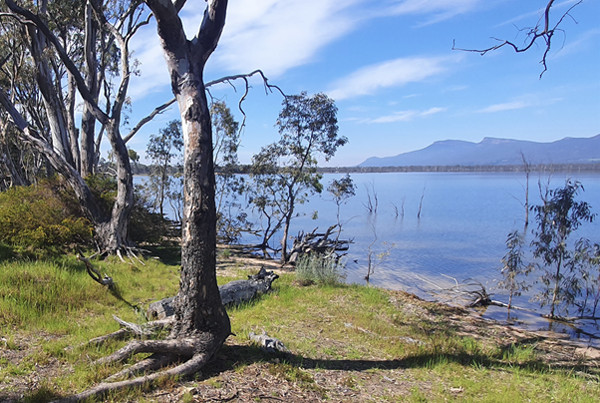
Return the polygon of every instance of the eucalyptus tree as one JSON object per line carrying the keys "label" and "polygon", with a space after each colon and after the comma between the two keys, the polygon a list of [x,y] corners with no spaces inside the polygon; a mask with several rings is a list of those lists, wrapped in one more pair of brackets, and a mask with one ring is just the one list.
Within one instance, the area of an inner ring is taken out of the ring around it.
{"label": "eucalyptus tree", "polygon": [[181,122],[177,120],[173,120],[167,124],[165,128],[160,129],[158,135],[151,135],[147,146],[146,153],[147,157],[151,160],[153,165],[151,171],[148,187],[149,192],[153,195],[154,205],[154,209],[158,211],[163,218],[165,197],[171,192],[173,185],[173,180],[171,177],[171,170],[173,162],[179,157],[183,146],[183,141],[181,133]]}
{"label": "eucalyptus tree", "polygon": [[238,150],[240,143],[240,126],[224,101],[215,101],[211,103],[210,110],[212,122],[213,140],[213,157],[216,171],[215,186],[215,191],[217,218],[217,236],[220,242],[231,243],[236,242],[240,238],[242,231],[249,231],[251,226],[247,219],[247,215],[242,209],[238,199],[245,189],[245,181],[243,177],[237,174],[239,169]]}
{"label": "eucalyptus tree", "polygon": [[349,198],[355,196],[356,192],[356,187],[350,175],[346,174],[345,176],[339,179],[335,179],[331,181],[327,188],[328,193],[332,195],[334,201],[337,207],[336,214],[337,224],[341,231],[341,225],[340,214],[341,206],[347,202]]}
{"label": "eucalyptus tree", "polygon": [[581,291],[581,279],[576,269],[576,257],[572,249],[568,247],[569,236],[583,223],[593,221],[595,214],[591,212],[589,204],[583,201],[577,201],[576,197],[583,188],[579,182],[568,180],[563,187],[552,190],[547,189],[542,195],[542,204],[532,207],[537,223],[537,229],[533,230],[534,236],[532,243],[534,257],[541,259],[544,272],[541,278],[543,287],[536,297],[542,305],[550,305],[550,317],[555,317],[556,307],[562,307],[566,310],[573,304]]}
{"label": "eucalyptus tree", "polygon": [[283,100],[283,106],[276,123],[281,136],[279,141],[265,147],[254,157],[251,172],[254,181],[255,195],[252,199],[254,205],[262,215],[276,218],[274,225],[266,229],[263,239],[271,237],[280,227],[284,230],[281,242],[281,261],[286,262],[288,258],[287,247],[290,224],[298,204],[303,204],[311,194],[322,192],[323,187],[320,182],[322,175],[317,172],[317,157],[321,156],[327,161],[334,156],[338,148],[347,143],[347,138],[338,134],[337,109],[333,100],[321,92],[309,97],[305,91],[298,95],[288,96]]}
{"label": "eucalyptus tree", "polygon": [[[2,14],[2,23],[7,19],[19,24],[23,42],[31,58],[35,88],[40,92],[45,108],[44,116],[37,118],[27,103],[17,98],[14,87],[4,88],[0,94],[0,101],[20,131],[22,140],[30,143],[49,161],[55,171],[61,174],[74,190],[85,212],[95,224],[97,240],[103,251],[113,252],[128,244],[127,229],[133,202],[132,172],[127,148],[121,135],[122,111],[128,100],[127,93],[131,76],[129,42],[138,29],[149,21],[140,7],[141,2],[91,0],[83,2],[55,1],[41,0],[36,7],[26,4],[21,6],[12,0],[4,0],[7,12]],[[110,212],[101,211],[83,177],[93,173],[99,157],[99,143],[102,133],[108,138],[115,160],[117,179],[117,197]],[[81,129],[75,127],[75,91],[80,94],[84,104]],[[96,121],[101,125],[101,131],[95,139]],[[102,87],[105,98],[100,103],[99,94]],[[38,123],[42,121],[48,122],[48,128]],[[65,95],[63,88],[65,81],[68,89]],[[81,153],[79,149],[79,136],[81,136]]]}

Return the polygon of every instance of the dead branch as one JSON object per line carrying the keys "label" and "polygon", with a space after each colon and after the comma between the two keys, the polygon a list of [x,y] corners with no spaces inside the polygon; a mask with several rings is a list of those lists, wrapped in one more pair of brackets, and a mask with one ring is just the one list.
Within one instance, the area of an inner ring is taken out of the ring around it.
{"label": "dead branch", "polygon": [[430,280],[428,280],[416,275],[417,278],[434,286],[436,290],[425,290],[437,300],[444,303],[457,305],[461,305],[465,307],[472,308],[480,306],[496,306],[511,309],[532,312],[537,312],[529,309],[506,304],[500,301],[494,300],[491,298],[493,294],[488,293],[484,285],[480,282],[474,279],[465,279],[460,283],[456,278],[443,274],[441,275],[454,281],[454,286],[450,287],[443,287]]}
{"label": "dead branch", "polygon": [[88,259],[81,255],[77,255],[77,259],[83,262],[85,265],[88,273],[93,280],[104,286],[110,289],[114,289],[115,285],[111,277],[110,277],[105,274],[103,278],[100,273],[93,267],[91,263]]}
{"label": "dead branch", "polygon": [[122,140],[126,143],[146,124],[153,120],[157,115],[162,113],[169,107],[176,102],[176,98],[174,98],[161,105],[154,109],[150,114],[139,121],[136,125]]}
{"label": "dead branch", "polygon": [[540,62],[543,66],[543,70],[540,74],[540,79],[547,70],[547,57],[552,45],[552,41],[553,37],[556,32],[565,32],[559,27],[568,16],[576,22],[570,13],[573,9],[583,2],[583,0],[578,1],[563,14],[553,26],[551,23],[551,10],[556,0],[549,0],[542,15],[534,27],[519,30],[526,32],[526,39],[524,44],[520,46],[509,40],[503,40],[496,38],[491,38],[501,43],[485,49],[467,49],[457,48],[454,40],[452,50],[480,53],[480,55],[484,55],[491,51],[497,50],[506,46],[513,49],[517,53],[527,52],[538,40],[544,41],[544,52]]}
{"label": "dead branch", "polygon": [[600,317],[594,316],[580,316],[566,317],[546,314],[542,314],[541,316],[547,319],[556,320],[554,321],[571,322],[575,322],[581,320],[591,320],[596,321],[600,320]]}
{"label": "dead branch", "polygon": [[205,83],[205,87],[208,92],[210,87],[217,84],[226,83],[230,85],[235,90],[236,88],[232,82],[240,79],[244,81],[245,84],[244,91],[238,102],[238,110],[242,113],[243,119],[240,128],[240,132],[244,128],[246,119],[246,114],[242,107],[242,105],[248,94],[251,87],[248,80],[251,77],[258,74],[262,79],[266,94],[272,93],[275,88],[285,99],[288,96],[278,86],[269,83],[268,79],[260,69],[256,69],[250,73],[227,76]]}
{"label": "dead branch", "polygon": [[270,353],[280,353],[291,354],[290,350],[279,339],[271,337],[263,330],[261,334],[257,334],[253,332],[249,332],[249,339],[258,344],[263,351]]}
{"label": "dead branch", "polygon": [[[344,252],[348,250],[352,240],[339,240],[339,233],[340,227],[338,224],[334,224],[327,229],[324,233],[318,233],[316,228],[310,233],[299,232],[298,236],[294,240],[292,248],[289,255],[290,257],[288,263],[295,264],[300,256],[312,253],[329,255],[336,254],[339,259],[343,255],[336,252]],[[334,238],[331,237],[337,230],[338,235]]]}

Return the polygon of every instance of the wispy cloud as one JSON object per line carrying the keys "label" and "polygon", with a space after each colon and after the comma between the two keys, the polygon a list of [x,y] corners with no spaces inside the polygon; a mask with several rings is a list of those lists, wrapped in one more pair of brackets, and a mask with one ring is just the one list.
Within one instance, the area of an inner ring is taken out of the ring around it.
{"label": "wispy cloud", "polygon": [[423,57],[401,58],[388,61],[364,67],[334,82],[328,92],[331,97],[336,100],[340,100],[365,95],[370,95],[383,88],[402,86],[412,82],[420,82],[438,75],[447,71],[451,63],[459,61],[461,56],[445,57]]}
{"label": "wispy cloud", "polygon": [[[484,0],[390,0],[382,5],[366,0],[306,0],[300,1],[278,0],[230,0],[226,24],[218,48],[207,65],[207,76],[245,72],[260,68],[271,78],[279,77],[294,67],[302,66],[315,61],[324,47],[355,30],[364,22],[376,18],[410,14],[425,16],[427,23],[433,23],[471,10]],[[143,78],[133,84],[132,95],[138,98],[169,85],[169,80],[153,23],[143,30],[134,38],[132,46],[136,51],[136,56],[142,63]],[[205,0],[188,0],[181,14],[183,24],[190,39],[196,34],[200,25],[206,5]]]}
{"label": "wispy cloud", "polygon": [[516,100],[504,103],[493,104],[482,109],[475,111],[478,113],[491,113],[522,109],[532,107],[540,107],[554,104],[562,100],[562,98],[547,98],[541,94],[529,94],[523,96]]}
{"label": "wispy cloud", "polygon": [[406,14],[411,14],[430,15],[424,23],[423,25],[433,24],[473,10],[477,6],[483,2],[480,0],[396,0],[393,5],[386,9],[387,14],[399,15]]}
{"label": "wispy cloud", "polygon": [[449,108],[434,107],[424,111],[412,110],[398,111],[390,115],[383,116],[375,119],[364,120],[363,123],[389,123],[396,122],[409,121],[420,117],[424,117],[436,114],[445,111]]}
{"label": "wispy cloud", "polygon": [[[535,21],[539,21],[542,17],[545,10],[545,5],[543,8],[539,8],[538,10],[522,14],[511,19],[496,25],[495,27],[499,27],[511,24],[513,25],[519,21],[527,19],[529,20],[536,17],[539,18]],[[552,10],[559,10],[564,7],[571,6],[580,1],[578,0],[568,0],[555,4],[554,3]],[[530,23],[529,25],[534,25]]]}
{"label": "wispy cloud", "polygon": [[504,111],[511,110],[520,109],[532,106],[532,104],[527,102],[521,101],[515,101],[511,102],[503,103],[491,105],[485,108],[481,109],[476,112],[480,113],[491,113]]}
{"label": "wispy cloud", "polygon": [[351,12],[351,7],[364,0],[349,0],[341,2],[337,0],[314,0],[294,1],[266,0],[258,2],[254,0],[231,1],[227,22],[218,48],[211,62],[213,67],[230,72],[247,71],[260,68],[267,73],[269,77],[277,77],[294,67],[306,64],[314,60],[319,50],[328,44],[355,29],[362,17]]}

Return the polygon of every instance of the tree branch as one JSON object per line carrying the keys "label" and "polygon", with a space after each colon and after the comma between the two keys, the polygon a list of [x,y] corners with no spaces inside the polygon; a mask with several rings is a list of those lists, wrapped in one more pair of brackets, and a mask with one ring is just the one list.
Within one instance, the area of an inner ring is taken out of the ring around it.
{"label": "tree branch", "polygon": [[154,117],[163,112],[169,107],[176,102],[176,98],[172,98],[172,99],[163,104],[156,108],[147,116],[140,120],[132,130],[125,136],[123,140],[126,143],[146,124],[153,120]]}
{"label": "tree branch", "polygon": [[5,0],[5,3],[12,12],[23,17],[43,33],[47,40],[51,42],[65,66],[73,75],[79,91],[83,99],[93,106],[93,111],[94,115],[102,124],[106,124],[109,118],[98,106],[94,99],[93,95],[87,86],[83,77],[73,62],[60,42],[43,21],[36,15],[31,12],[20,7],[12,0]]}
{"label": "tree branch", "polygon": [[[552,38],[557,31],[562,31],[559,27],[567,16],[571,17],[570,12],[585,0],[579,0],[573,5],[558,19],[557,23],[552,26],[550,22],[551,10],[554,4],[555,0],[549,0],[542,16],[535,27],[519,30],[522,31],[527,31],[527,39],[524,44],[520,46],[511,41],[495,38],[491,38],[501,43],[484,49],[469,49],[457,48],[454,40],[452,50],[462,51],[478,53],[484,55],[489,52],[494,51],[507,46],[511,48],[517,53],[522,53],[527,51],[541,38],[545,43],[544,53],[540,62],[543,66],[543,70],[540,74],[540,80],[547,69],[547,57],[552,45]],[[540,24],[541,19],[544,21],[542,27]]]}

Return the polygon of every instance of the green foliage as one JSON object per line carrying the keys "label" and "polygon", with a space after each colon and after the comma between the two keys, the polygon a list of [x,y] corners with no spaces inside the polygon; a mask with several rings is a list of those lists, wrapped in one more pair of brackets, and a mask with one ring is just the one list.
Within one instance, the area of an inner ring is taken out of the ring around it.
{"label": "green foliage", "polygon": [[238,201],[239,196],[243,194],[246,185],[244,177],[236,174],[239,169],[239,163],[237,152],[240,142],[239,124],[234,118],[228,106],[222,101],[212,102],[210,110],[212,122],[213,144],[213,155],[216,173],[215,180],[215,198],[217,214],[217,238],[219,242],[230,244],[238,242],[243,232],[251,230],[252,225],[247,218],[247,213],[242,210],[242,206]]}
{"label": "green foliage", "polygon": [[577,303],[578,311],[581,315],[585,315],[596,316],[597,309],[600,302],[600,243],[592,244],[589,240],[581,238],[576,244],[573,259],[574,268],[581,278],[582,301]]}
{"label": "green foliage", "polygon": [[513,296],[520,296],[523,291],[527,291],[531,286],[525,281],[519,280],[519,277],[530,273],[533,268],[531,264],[526,265],[523,260],[524,252],[523,250],[524,238],[522,234],[515,230],[508,235],[506,242],[507,252],[502,259],[503,266],[501,270],[504,280],[499,283],[499,287],[506,289],[509,293],[509,309],[512,305],[512,300]]}
{"label": "green foliage", "polygon": [[323,176],[317,172],[317,157],[321,156],[327,161],[334,156],[337,149],[348,141],[346,137],[338,135],[337,108],[334,101],[324,94],[319,93],[309,97],[305,91],[299,95],[287,96],[283,102],[283,108],[280,113],[276,125],[281,136],[279,141],[263,148],[252,160],[251,175],[253,182],[249,190],[250,202],[258,212],[259,216],[264,219],[262,243],[265,247],[272,236],[283,226],[282,249],[282,260],[287,260],[287,239],[290,223],[297,205],[305,203],[311,194],[322,192],[323,187],[320,181]]}
{"label": "green foliage", "polygon": [[105,215],[109,216],[115,201],[117,194],[117,185],[115,177],[105,174],[96,174],[94,175],[88,175],[85,179],[86,183],[93,195],[96,202]]}
{"label": "green foliage", "polygon": [[335,285],[343,282],[345,278],[344,267],[338,260],[335,255],[327,255],[314,253],[301,256],[296,265],[296,276],[299,281],[306,284],[314,283],[328,285]]}
{"label": "green foliage", "polygon": [[183,147],[183,138],[181,130],[181,122],[177,120],[173,120],[167,124],[167,126],[159,131],[159,135],[151,135],[147,146],[146,155],[151,160],[153,165],[149,179],[146,188],[152,202],[154,210],[164,217],[164,206],[166,200],[170,200],[170,196],[178,194],[179,196],[182,191],[175,191],[175,179],[171,174],[171,164],[176,163],[181,156],[181,152]]}
{"label": "green foliage", "polygon": [[0,241],[4,246],[0,248],[0,255],[11,255],[7,248],[11,249],[18,254],[39,257],[55,254],[74,244],[86,244],[91,241],[93,233],[92,225],[88,220],[82,217],[72,194],[68,191],[56,180],[47,180],[36,186],[20,187],[13,187],[0,194]]}
{"label": "green foliage", "polygon": [[352,179],[349,174],[347,174],[339,180],[334,179],[330,183],[327,190],[333,197],[334,202],[336,203],[337,209],[337,223],[341,228],[340,215],[340,211],[341,205],[346,203],[350,197],[355,196],[356,187]]}
{"label": "green foliage", "polygon": [[131,240],[137,243],[153,244],[160,243],[165,236],[169,237],[178,235],[174,223],[160,214],[153,211],[153,206],[147,199],[147,193],[144,192],[144,187],[139,185],[135,187],[134,198],[134,206],[131,213],[128,234]]}
{"label": "green foliage", "polygon": [[591,213],[589,203],[574,200],[580,191],[584,189],[579,182],[568,180],[563,187],[552,190],[547,190],[543,196],[543,205],[532,206],[538,226],[534,233],[535,238],[532,242],[534,256],[542,260],[544,272],[541,278],[544,287],[536,297],[540,302],[542,306],[550,304],[550,317],[554,316],[557,307],[561,308],[568,312],[569,307],[574,305],[581,294],[581,278],[577,272],[574,253],[568,246],[569,236],[584,222],[592,222],[596,214]]}

